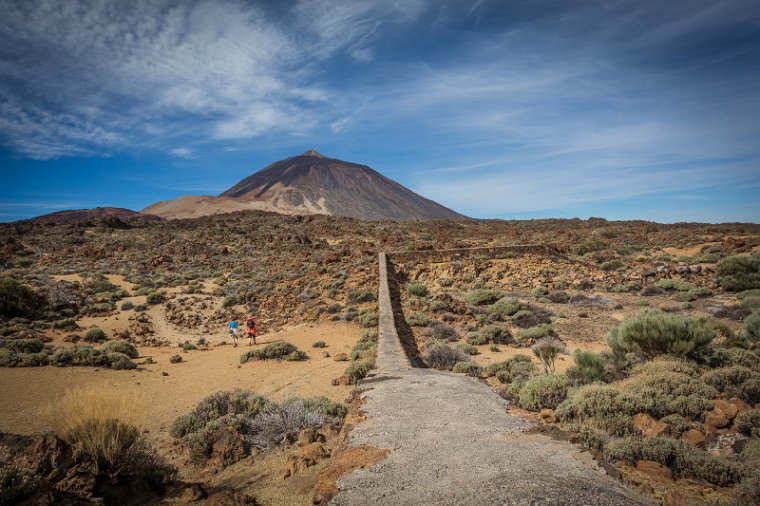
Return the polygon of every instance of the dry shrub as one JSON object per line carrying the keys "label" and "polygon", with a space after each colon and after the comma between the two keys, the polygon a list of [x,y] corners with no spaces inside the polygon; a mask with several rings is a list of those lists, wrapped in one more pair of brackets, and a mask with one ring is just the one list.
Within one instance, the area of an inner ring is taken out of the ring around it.
{"label": "dry shrub", "polygon": [[143,404],[134,393],[122,390],[112,384],[102,383],[85,387],[67,390],[63,397],[57,402],[44,409],[41,414],[47,425],[54,433],[65,439],[64,435],[71,430],[87,421],[116,419],[131,425],[140,425],[143,420]]}

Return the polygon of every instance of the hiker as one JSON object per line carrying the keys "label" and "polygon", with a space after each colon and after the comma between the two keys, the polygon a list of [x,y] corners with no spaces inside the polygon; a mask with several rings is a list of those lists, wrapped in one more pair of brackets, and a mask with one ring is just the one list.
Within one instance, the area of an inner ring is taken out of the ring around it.
{"label": "hiker", "polygon": [[256,335],[257,331],[256,320],[253,315],[249,315],[246,321],[246,325],[249,342],[249,347],[253,344],[257,344],[256,341]]}
{"label": "hiker", "polygon": [[238,347],[238,342],[237,327],[238,325],[236,321],[233,320],[228,323],[229,331],[229,333],[232,338],[234,343],[234,347]]}

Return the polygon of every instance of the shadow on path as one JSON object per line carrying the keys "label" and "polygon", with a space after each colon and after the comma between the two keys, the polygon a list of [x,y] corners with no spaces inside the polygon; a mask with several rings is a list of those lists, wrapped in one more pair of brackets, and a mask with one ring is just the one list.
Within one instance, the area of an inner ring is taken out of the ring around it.
{"label": "shadow on path", "polygon": [[412,330],[405,319],[403,310],[401,306],[401,301],[400,286],[406,285],[406,277],[402,274],[397,273],[392,262],[388,260],[388,281],[390,297],[397,334],[406,354],[410,361],[413,367],[417,367],[426,368],[427,366],[420,357],[420,352],[418,347]]}

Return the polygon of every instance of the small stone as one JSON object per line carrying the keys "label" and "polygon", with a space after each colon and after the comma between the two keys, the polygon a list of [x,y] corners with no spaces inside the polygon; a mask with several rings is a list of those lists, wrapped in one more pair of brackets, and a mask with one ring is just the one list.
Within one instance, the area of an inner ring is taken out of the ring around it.
{"label": "small stone", "polygon": [[162,374],[160,375],[165,376],[169,376],[169,373],[168,373],[164,371],[160,373]]}
{"label": "small stone", "polygon": [[173,355],[169,360],[171,364],[180,363],[184,360],[183,359],[180,355]]}
{"label": "small stone", "polygon": [[341,353],[343,352],[339,353],[338,353],[333,357],[334,361],[340,362],[341,361],[347,361],[348,359],[348,357],[346,353]]}

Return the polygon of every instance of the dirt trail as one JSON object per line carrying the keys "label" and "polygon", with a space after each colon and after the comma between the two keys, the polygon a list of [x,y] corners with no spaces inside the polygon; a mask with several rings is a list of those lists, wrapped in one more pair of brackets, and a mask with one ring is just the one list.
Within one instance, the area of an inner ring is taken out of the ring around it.
{"label": "dirt trail", "polygon": [[630,491],[599,468],[589,454],[566,442],[553,440],[547,436],[526,433],[531,424],[506,412],[507,404],[484,383],[474,378],[426,369],[412,368],[407,359],[399,354],[398,338],[385,311],[391,304],[382,298],[389,292],[381,286],[388,281],[381,266],[380,279],[380,325],[377,368],[362,384],[366,420],[350,432],[349,443],[390,449],[388,457],[377,464],[344,476],[338,483],[340,491],[330,503],[341,506],[375,504],[474,505],[530,505],[534,504],[571,505],[608,505],[653,504],[649,500]]}

